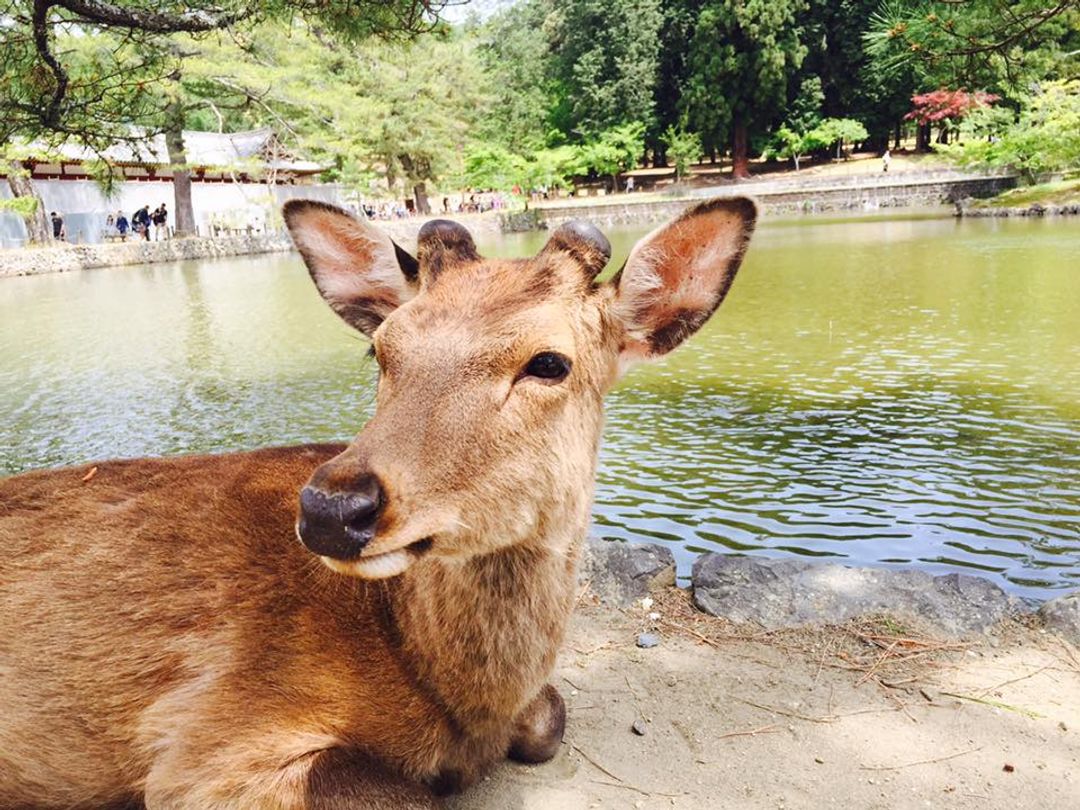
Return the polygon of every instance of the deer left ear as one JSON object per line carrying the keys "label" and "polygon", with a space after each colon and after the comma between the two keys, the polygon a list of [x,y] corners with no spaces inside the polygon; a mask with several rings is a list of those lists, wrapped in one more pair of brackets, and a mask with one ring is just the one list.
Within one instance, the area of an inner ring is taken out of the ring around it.
{"label": "deer left ear", "polygon": [[721,304],[740,266],[756,223],[757,209],[752,199],[740,197],[712,200],[690,208],[677,218],[648,235],[635,245],[623,269],[613,281],[618,286],[613,310],[626,329],[621,358],[624,366],[630,362],[657,357],[668,353],[700,328]]}

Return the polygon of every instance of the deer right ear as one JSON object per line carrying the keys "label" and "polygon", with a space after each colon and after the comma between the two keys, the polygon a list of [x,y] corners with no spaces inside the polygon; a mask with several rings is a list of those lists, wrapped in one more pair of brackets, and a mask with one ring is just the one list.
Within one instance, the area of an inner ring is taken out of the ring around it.
{"label": "deer right ear", "polygon": [[288,200],[283,209],[285,224],[321,295],[347,323],[370,337],[386,317],[400,305],[414,296],[417,290],[418,268],[416,260],[392,241],[384,231],[335,206],[312,200]]}

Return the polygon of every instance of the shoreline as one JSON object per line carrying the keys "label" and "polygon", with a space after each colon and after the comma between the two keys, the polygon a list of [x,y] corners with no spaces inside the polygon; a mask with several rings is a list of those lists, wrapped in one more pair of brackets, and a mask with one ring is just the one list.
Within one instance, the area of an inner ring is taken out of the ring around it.
{"label": "shoreline", "polygon": [[954,572],[935,576],[917,568],[897,569],[804,560],[796,557],[737,556],[708,551],[696,557],[688,589],[676,585],[674,555],[667,547],[646,543],[628,543],[590,538],[585,545],[579,579],[601,603],[625,609],[656,593],[675,590],[686,593],[699,614],[754,627],[769,632],[829,625],[880,617],[921,627],[936,635],[960,639],[984,635],[1003,622],[1041,627],[1080,647],[1080,589],[1068,590],[1041,603],[1009,594],[995,582],[983,576]]}
{"label": "shoreline", "polygon": [[198,237],[150,242],[136,240],[87,245],[64,244],[30,248],[17,248],[0,251],[0,278],[89,270],[190,260],[287,252],[295,249],[289,239],[279,235],[254,235],[213,238]]}
{"label": "shoreline", "polygon": [[[1067,806],[1076,793],[1080,746],[1080,657],[1075,647],[1019,621],[1000,622],[983,635],[965,642],[940,638],[888,619],[771,631],[697,614],[684,595],[671,588],[654,591],[653,602],[618,610],[600,603],[590,586],[583,587],[552,680],[567,705],[567,726],[562,746],[550,762],[530,767],[506,762],[446,805],[453,810],[580,810],[593,807],[691,810],[719,806],[769,810],[829,806],[841,795],[850,806],[873,808],[1038,808]],[[639,642],[643,632],[653,636],[647,648]]]}
{"label": "shoreline", "polygon": [[[1015,185],[1015,175],[964,173],[941,171],[897,173],[887,177],[876,175],[853,175],[849,177],[765,178],[704,189],[682,189],[674,194],[625,194],[550,200],[519,211],[445,215],[463,223],[476,236],[527,231],[551,230],[574,219],[587,219],[601,228],[624,225],[648,226],[675,216],[688,206],[710,199],[744,195],[754,197],[765,215],[813,215],[838,212],[898,210],[946,204],[996,193]],[[293,251],[293,245],[286,234],[278,233],[223,237],[193,237],[156,242],[132,241],[82,245],[61,244],[0,250],[0,278],[221,257],[252,255]],[[375,225],[406,245],[414,242],[423,222],[443,216],[435,212],[430,216],[398,220],[375,220]]]}

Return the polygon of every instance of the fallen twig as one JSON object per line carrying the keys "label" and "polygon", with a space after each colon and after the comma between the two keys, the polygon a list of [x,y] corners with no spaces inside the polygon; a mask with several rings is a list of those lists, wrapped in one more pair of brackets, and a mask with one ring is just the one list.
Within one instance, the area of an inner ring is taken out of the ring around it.
{"label": "fallen twig", "polygon": [[716,641],[693,629],[680,624],[671,620],[661,618],[660,623],[665,624],[687,633],[707,644],[714,647],[719,648],[720,646]]}
{"label": "fallen twig", "polygon": [[939,763],[970,754],[981,750],[981,746],[941,757],[916,761],[899,765],[885,766],[874,766],[860,765],[860,770],[877,771],[898,770],[921,765]]}
{"label": "fallen twig", "polygon": [[601,765],[581,748],[575,744],[571,744],[571,748],[576,751],[591,764],[606,775],[616,780],[621,784],[626,784],[622,778],[611,772]]}
{"label": "fallen twig", "polygon": [[660,792],[650,792],[629,784],[623,783],[615,783],[598,780],[588,780],[593,783],[610,787],[630,790],[645,796],[659,796],[669,798],[677,798],[687,795],[685,792],[676,794]]}
{"label": "fallen twig", "polygon": [[985,695],[990,693],[1005,686],[1013,684],[1027,679],[1033,677],[1050,668],[1050,665],[1045,665],[1026,675],[1007,680],[996,685],[977,690],[980,694]]}
{"label": "fallen twig", "polygon": [[721,739],[744,736],[752,736],[763,733],[773,733],[781,730],[777,725],[773,724],[754,729],[730,732],[719,735],[716,739]]}
{"label": "fallen twig", "polygon": [[835,722],[837,718],[833,716],[816,717],[788,711],[742,699],[735,698],[744,704],[780,715],[817,723],[830,723]]}
{"label": "fallen twig", "polygon": [[1029,709],[974,696],[942,691],[940,694],[958,699],[964,701],[968,701],[1006,710],[1016,712],[1031,718],[1042,718],[1044,715]]}

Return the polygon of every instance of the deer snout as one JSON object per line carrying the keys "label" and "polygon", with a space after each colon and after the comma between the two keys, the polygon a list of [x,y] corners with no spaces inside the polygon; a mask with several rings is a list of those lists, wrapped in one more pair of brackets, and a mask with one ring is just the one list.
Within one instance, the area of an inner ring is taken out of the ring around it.
{"label": "deer snout", "polygon": [[330,492],[309,483],[300,492],[300,512],[297,528],[299,538],[307,548],[318,555],[340,560],[356,558],[374,537],[376,523],[381,511],[384,499],[380,484],[374,476],[366,476],[355,490],[344,492]]}

